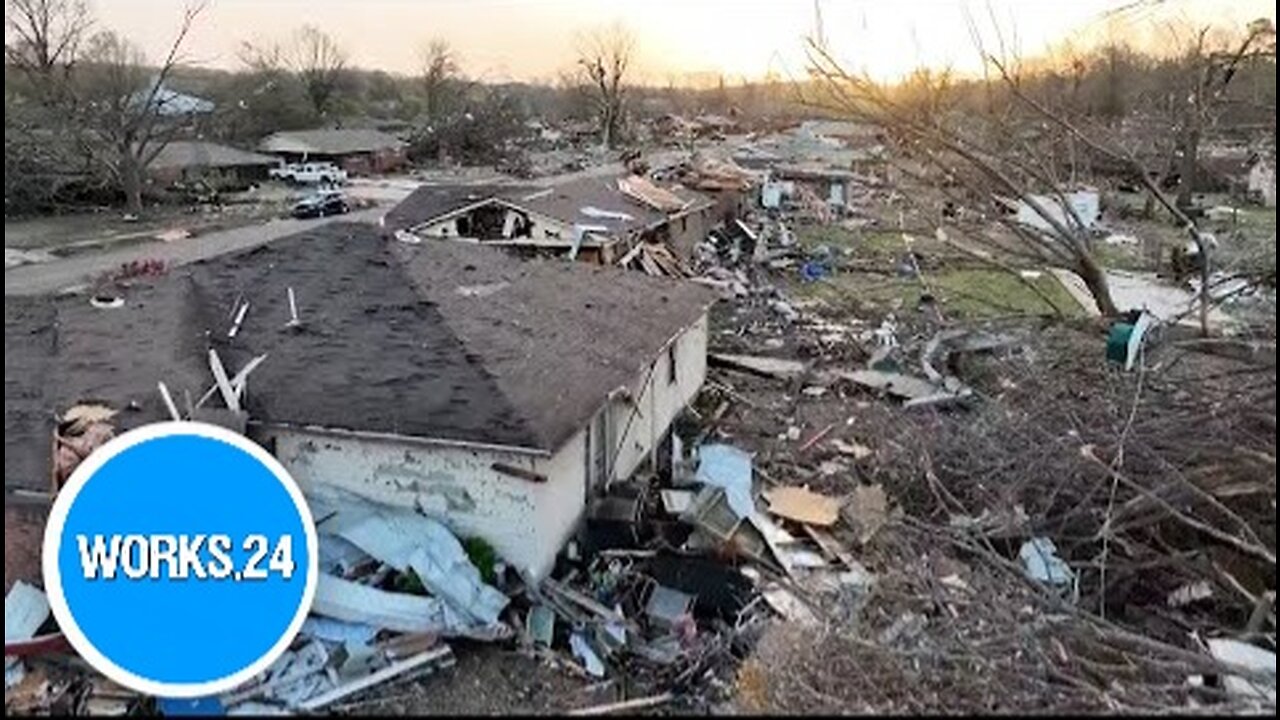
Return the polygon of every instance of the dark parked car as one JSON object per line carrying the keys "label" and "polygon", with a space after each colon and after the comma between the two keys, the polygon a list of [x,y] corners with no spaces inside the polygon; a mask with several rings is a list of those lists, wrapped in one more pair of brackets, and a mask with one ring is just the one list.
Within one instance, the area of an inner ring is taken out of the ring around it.
{"label": "dark parked car", "polygon": [[350,211],[350,206],[346,198],[340,191],[321,191],[302,199],[293,206],[291,216],[301,219],[320,217],[337,214],[344,214]]}

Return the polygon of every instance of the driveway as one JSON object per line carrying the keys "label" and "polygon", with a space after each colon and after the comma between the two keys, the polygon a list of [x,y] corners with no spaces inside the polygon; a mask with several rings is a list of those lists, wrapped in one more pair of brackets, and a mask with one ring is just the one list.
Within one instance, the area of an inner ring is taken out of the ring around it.
{"label": "driveway", "polygon": [[152,242],[46,262],[22,265],[5,271],[5,295],[28,295],[54,292],[89,282],[98,275],[135,260],[160,259],[171,265],[184,264],[225,253],[256,247],[281,237],[335,221],[353,221],[374,222],[387,211],[387,207],[376,207],[344,215],[310,220],[276,219],[260,224],[207,234],[170,242]]}

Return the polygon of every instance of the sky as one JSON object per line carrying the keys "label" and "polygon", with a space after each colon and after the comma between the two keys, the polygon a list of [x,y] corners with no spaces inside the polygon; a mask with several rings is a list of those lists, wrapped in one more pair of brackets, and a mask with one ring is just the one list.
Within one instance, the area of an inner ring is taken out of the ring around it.
{"label": "sky", "polygon": [[[651,84],[708,80],[723,74],[729,78],[798,77],[804,73],[804,37],[814,34],[815,0],[211,0],[187,43],[188,61],[227,69],[238,66],[236,48],[245,40],[283,40],[302,23],[314,24],[334,37],[357,66],[416,74],[420,49],[432,37],[445,37],[460,55],[467,74],[490,80],[549,80],[572,64],[576,33],[621,21],[637,38],[636,79]],[[999,36],[1026,56],[1037,53],[1071,32],[1098,31],[1105,13],[1133,0],[818,0],[828,48],[847,66],[889,80],[923,64],[972,71],[980,65],[967,18],[971,18],[989,45]],[[182,6],[180,0],[90,0],[102,25],[119,31],[140,43],[151,59],[162,56],[175,33]],[[1257,17],[1276,17],[1275,0],[1151,0],[1162,6],[1161,14],[1242,24]]]}

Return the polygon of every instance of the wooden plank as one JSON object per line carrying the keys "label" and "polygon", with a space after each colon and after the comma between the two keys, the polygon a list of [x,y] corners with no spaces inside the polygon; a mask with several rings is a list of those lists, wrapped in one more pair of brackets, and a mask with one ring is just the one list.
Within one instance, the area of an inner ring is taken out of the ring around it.
{"label": "wooden plank", "polygon": [[617,264],[620,266],[626,266],[640,254],[643,250],[643,242],[638,242],[635,246],[630,249],[623,257],[618,260]]}
{"label": "wooden plank", "polygon": [[806,532],[824,552],[830,557],[838,560],[848,568],[852,570],[862,570],[861,566],[847,549],[826,530],[807,525],[802,525]]}
{"label": "wooden plank", "polygon": [[242,398],[244,391],[247,386],[247,378],[252,371],[266,359],[267,355],[263,354],[252,358],[230,381],[231,386],[236,395],[238,400]]}
{"label": "wooden plank", "polygon": [[210,348],[209,353],[209,360],[211,371],[214,376],[216,384],[222,395],[225,403],[229,409],[236,411],[240,410],[238,399],[235,394],[228,379],[222,363],[215,349]]}
{"label": "wooden plank", "polygon": [[827,527],[835,524],[839,517],[840,499],[813,492],[803,487],[787,486],[766,490],[764,495],[769,504],[769,509],[772,514],[808,525],[813,525]]}
{"label": "wooden plank", "polygon": [[789,379],[803,374],[808,368],[808,364],[800,361],[762,356],[757,356],[717,353],[708,353],[708,363],[712,365],[746,372],[762,376],[783,379]]}
{"label": "wooden plank", "polygon": [[337,701],[361,691],[372,687],[415,669],[444,658],[452,653],[448,646],[440,646],[404,660],[393,663],[379,670],[304,701],[298,705],[298,709],[309,712],[321,709]]}
{"label": "wooden plank", "polygon": [[236,314],[233,325],[228,332],[228,338],[233,339],[238,333],[249,308],[249,302],[245,301],[240,307]]}
{"label": "wooden plank", "polygon": [[499,473],[531,482],[538,483],[545,483],[549,480],[545,475],[529,470],[504,463],[499,462],[495,462],[490,465],[492,470]]}
{"label": "wooden plank", "polygon": [[[248,374],[267,358],[267,353],[254,358],[241,369],[230,381],[232,389],[236,391],[238,397],[243,397],[243,389],[246,383]],[[195,404],[196,408],[202,407],[218,390],[218,386],[216,381],[201,397]]]}
{"label": "wooden plank", "polygon": [[588,610],[604,619],[629,624],[626,618],[614,610],[603,605],[597,601],[573,589],[556,582],[550,578],[545,578],[542,583],[544,587]]}
{"label": "wooden plank", "polygon": [[566,714],[570,716],[591,716],[608,714],[616,712],[631,711],[658,706],[672,701],[675,697],[673,693],[669,692],[658,695],[570,710]]}
{"label": "wooden plank", "polygon": [[163,381],[158,381],[158,389],[161,395],[165,405],[173,420],[178,421],[182,419],[170,393]]}

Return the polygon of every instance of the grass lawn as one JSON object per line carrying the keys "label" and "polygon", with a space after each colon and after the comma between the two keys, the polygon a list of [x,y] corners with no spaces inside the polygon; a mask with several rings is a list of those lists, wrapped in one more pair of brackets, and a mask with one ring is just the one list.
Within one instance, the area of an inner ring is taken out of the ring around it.
{"label": "grass lawn", "polygon": [[[1050,314],[1055,310],[1020,278],[998,269],[958,269],[926,275],[926,279],[934,291],[943,311],[948,317],[973,319],[1013,314]],[[802,296],[819,298],[838,306],[850,306],[862,311],[877,310],[884,312],[914,310],[924,290],[918,280],[868,273],[842,273],[824,281],[797,284],[797,292]],[[1047,295],[1066,317],[1083,317],[1084,311],[1052,274],[1046,272],[1030,282]]]}

